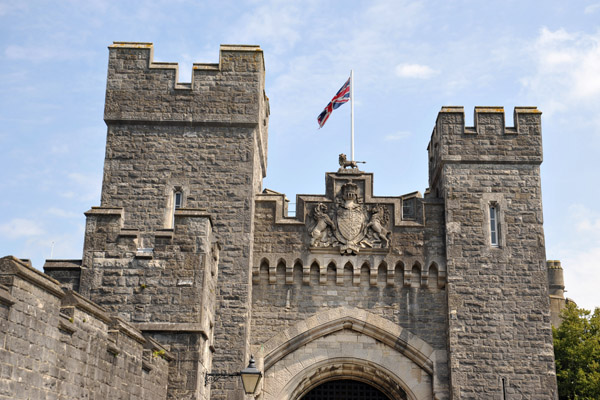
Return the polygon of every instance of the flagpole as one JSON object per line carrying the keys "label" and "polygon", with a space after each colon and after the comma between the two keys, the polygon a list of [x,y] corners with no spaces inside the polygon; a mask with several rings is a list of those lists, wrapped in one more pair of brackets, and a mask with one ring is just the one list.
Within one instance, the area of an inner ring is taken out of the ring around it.
{"label": "flagpole", "polygon": [[351,110],[351,161],[354,161],[354,91],[353,74],[353,70],[351,70],[350,79],[351,80],[350,85]]}

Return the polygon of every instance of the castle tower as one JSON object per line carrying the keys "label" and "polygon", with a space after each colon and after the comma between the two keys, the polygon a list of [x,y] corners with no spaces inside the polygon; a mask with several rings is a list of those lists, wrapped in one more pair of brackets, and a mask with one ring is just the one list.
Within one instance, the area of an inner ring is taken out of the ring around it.
{"label": "castle tower", "polygon": [[558,328],[562,321],[560,315],[567,302],[564,296],[565,288],[563,271],[560,260],[548,260],[547,262],[550,305],[552,327]]}
{"label": "castle tower", "polygon": [[261,188],[266,166],[269,103],[264,91],[263,51],[257,46],[221,46],[219,64],[194,64],[191,83],[178,83],[177,64],[153,62],[152,44],[117,42],[110,46],[105,119],[108,128],[101,203],[87,212],[83,260],[47,260],[44,275],[27,263],[11,256],[0,259],[0,326],[0,385],[10,399],[81,398],[98,397],[138,400],[245,400],[239,378],[204,384],[208,375],[231,376],[245,366],[252,353],[263,377],[253,398],[263,400],[306,400],[334,393],[393,400],[496,399],[557,399],[557,391],[550,324],[564,303],[564,281],[559,261],[545,261],[540,172],[542,159],[541,114],[535,107],[515,107],[513,127],[506,127],[503,108],[475,107],[474,127],[465,127],[463,107],[442,107],[429,143],[429,189],[424,193],[374,195],[374,174],[362,171],[339,155],[339,170],[326,173],[323,193],[297,195],[295,216],[288,215],[286,195]]}
{"label": "castle tower", "polygon": [[444,200],[446,236],[449,361],[452,398],[479,398],[502,399],[514,393],[524,398],[552,399],[557,396],[554,368],[546,270],[540,178],[540,165],[542,161],[541,112],[534,107],[517,107],[514,111],[514,128],[506,127],[503,107],[475,107],[474,127],[465,127],[463,107],[443,107],[438,116],[429,147],[429,182],[432,194]]}
{"label": "castle tower", "polygon": [[153,44],[116,42],[109,47],[109,62],[104,119],[108,128],[101,205],[88,210],[80,292],[167,346],[178,361],[172,363],[169,378],[169,399],[237,399],[242,393],[238,380],[212,385],[212,394],[208,394],[203,378],[204,373],[211,370],[211,358],[217,371],[237,371],[248,362],[248,329],[250,325],[251,267],[255,194],[260,192],[266,168],[268,101],[264,91],[264,63],[262,50],[257,46],[221,46],[219,64],[194,64],[191,83],[179,83],[177,64],[153,62]]}

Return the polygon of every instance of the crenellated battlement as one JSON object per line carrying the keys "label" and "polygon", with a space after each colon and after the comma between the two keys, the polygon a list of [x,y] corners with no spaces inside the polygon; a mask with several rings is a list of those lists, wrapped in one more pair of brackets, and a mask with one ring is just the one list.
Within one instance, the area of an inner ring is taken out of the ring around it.
{"label": "crenellated battlement", "polygon": [[436,135],[436,130],[443,130],[445,126],[459,127],[461,129],[455,130],[451,130],[445,133],[476,134],[496,134],[500,135],[507,134],[530,134],[539,135],[542,133],[534,129],[530,129],[531,126],[540,125],[542,112],[535,107],[515,107],[513,113],[514,127],[507,127],[505,121],[505,114],[504,107],[498,106],[476,106],[474,109],[474,127],[465,127],[464,106],[443,106],[438,114],[432,137]]}
{"label": "crenellated battlement", "polygon": [[[136,122],[153,121],[160,122],[212,123],[261,124],[268,119],[268,101],[264,91],[264,61],[262,49],[258,46],[246,45],[221,45],[219,63],[194,63],[190,83],[179,83],[178,64],[169,62],[154,62],[153,57],[153,43],[114,42],[109,48],[109,61],[104,118],[106,122]],[[259,112],[263,109],[267,110],[263,115]]]}
{"label": "crenellated battlement", "polygon": [[[215,300],[209,295],[216,287],[220,245],[214,239],[212,233],[212,220],[205,210],[189,209],[178,209],[174,216],[174,228],[149,232],[123,227],[123,208],[95,207],[85,213],[87,218],[80,288],[81,293],[108,308],[117,310],[124,319],[138,324],[141,329],[157,329],[156,324],[185,324],[209,337],[213,329]],[[125,307],[121,300],[121,295],[127,295],[132,301]],[[193,301],[193,308],[182,308],[178,305]]]}
{"label": "crenellated battlement", "polygon": [[435,188],[438,182],[441,169],[446,163],[522,164],[540,165],[542,161],[541,112],[535,107],[515,107],[513,115],[514,127],[506,126],[504,107],[485,107],[479,106],[474,108],[474,127],[465,126],[464,106],[444,106],[438,114],[428,147],[429,163],[430,188]]}

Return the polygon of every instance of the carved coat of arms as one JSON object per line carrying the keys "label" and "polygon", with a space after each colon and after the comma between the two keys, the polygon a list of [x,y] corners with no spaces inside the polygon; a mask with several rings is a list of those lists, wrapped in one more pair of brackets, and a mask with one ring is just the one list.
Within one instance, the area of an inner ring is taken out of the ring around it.
{"label": "carved coat of arms", "polygon": [[341,254],[357,254],[361,248],[370,248],[377,247],[382,248],[389,247],[389,237],[390,233],[386,226],[389,220],[389,212],[384,205],[374,205],[370,207],[364,205],[359,195],[358,186],[351,181],[342,186],[330,210],[328,206],[322,203],[317,204],[313,209],[312,215],[314,222],[309,230],[311,237],[311,247],[339,247]]}
{"label": "carved coat of arms", "polygon": [[337,228],[336,233],[336,237],[342,245],[340,249],[342,253],[354,253],[358,252],[360,246],[359,244],[365,234],[367,219],[366,211],[358,196],[358,188],[356,184],[349,182],[342,186],[340,195],[337,198],[335,207]]}

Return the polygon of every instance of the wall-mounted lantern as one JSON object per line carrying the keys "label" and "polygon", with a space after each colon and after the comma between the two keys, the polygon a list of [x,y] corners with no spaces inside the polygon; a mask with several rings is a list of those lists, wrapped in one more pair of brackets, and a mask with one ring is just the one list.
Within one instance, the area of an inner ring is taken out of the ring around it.
{"label": "wall-mounted lantern", "polygon": [[260,381],[262,377],[262,372],[258,369],[256,367],[254,358],[251,356],[248,366],[240,372],[232,373],[205,373],[205,386],[211,383],[227,377],[241,376],[242,383],[246,394],[254,394],[258,387]]}

